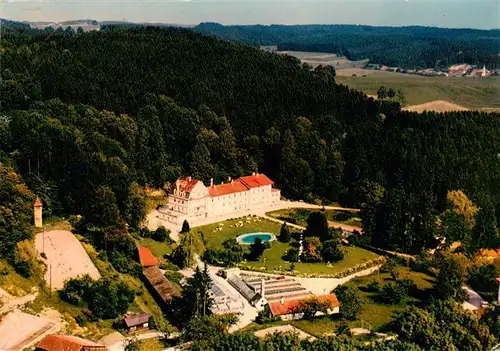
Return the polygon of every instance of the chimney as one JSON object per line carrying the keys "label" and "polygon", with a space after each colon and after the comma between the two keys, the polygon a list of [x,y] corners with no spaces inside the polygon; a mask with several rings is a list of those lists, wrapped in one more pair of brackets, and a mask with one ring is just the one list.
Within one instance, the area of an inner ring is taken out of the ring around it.
{"label": "chimney", "polygon": [[265,295],[265,280],[263,279],[261,279],[261,289],[260,293],[263,298]]}
{"label": "chimney", "polygon": [[280,298],[280,302],[283,306],[285,301],[285,300],[283,296]]}
{"label": "chimney", "polygon": [[210,178],[210,187],[213,187],[214,186],[213,182],[213,178]]}
{"label": "chimney", "polygon": [[191,176],[188,176],[187,180],[190,181],[192,180]]}
{"label": "chimney", "polygon": [[232,179],[229,175],[228,179],[228,183],[231,183]]}
{"label": "chimney", "polygon": [[252,176],[255,176],[257,174],[254,172],[252,172]]}

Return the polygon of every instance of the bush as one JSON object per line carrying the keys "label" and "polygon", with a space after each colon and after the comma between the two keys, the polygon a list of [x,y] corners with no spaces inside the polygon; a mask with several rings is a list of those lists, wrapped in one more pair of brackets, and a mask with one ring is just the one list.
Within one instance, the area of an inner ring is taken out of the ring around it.
{"label": "bush", "polygon": [[184,276],[179,272],[175,271],[166,271],[164,275],[170,281],[174,283],[179,284],[181,280],[182,280]]}
{"label": "bush", "polygon": [[413,281],[408,279],[401,281],[392,281],[387,283],[383,285],[381,292],[380,298],[382,302],[389,304],[397,304],[403,301],[407,298],[411,288],[413,285]]}
{"label": "bush", "polygon": [[349,287],[345,286],[338,286],[334,291],[341,304],[340,309],[341,317],[350,320],[355,320],[361,311],[362,307],[360,300],[357,297],[353,289]]}
{"label": "bush", "polygon": [[279,238],[278,238],[280,242],[287,243],[291,240],[291,235],[288,228],[286,224],[286,222],[284,222],[281,228]]}
{"label": "bush", "polygon": [[106,251],[102,250],[100,250],[97,257],[102,261],[107,261],[108,259],[108,257]]}
{"label": "bush", "polygon": [[328,240],[323,243],[323,246],[321,252],[322,257],[325,262],[337,262],[343,259],[344,258],[344,254],[342,250],[342,248],[338,240]]}
{"label": "bush", "polygon": [[165,270],[176,271],[180,270],[179,266],[171,262],[167,261],[168,262],[161,263],[159,266],[159,268]]}
{"label": "bush", "polygon": [[367,287],[370,292],[379,292],[380,290],[380,285],[379,281],[375,280],[374,280],[368,284]]}
{"label": "bush", "polygon": [[151,238],[154,240],[159,242],[163,242],[172,243],[173,241],[170,237],[170,231],[166,230],[165,227],[161,226],[160,225],[153,233],[152,231]]}
{"label": "bush", "polygon": [[110,262],[117,271],[121,273],[130,274],[135,276],[139,276],[142,271],[140,264],[133,260],[128,257],[122,253],[117,251],[112,251],[108,258]]}
{"label": "bush", "polygon": [[381,270],[381,272],[387,272],[391,275],[392,279],[397,280],[399,276],[399,274],[397,270],[398,265],[398,261],[394,258],[390,258],[382,265]]}
{"label": "bush", "polygon": [[29,240],[24,240],[16,244],[14,251],[11,258],[11,262],[14,269],[17,273],[24,277],[28,278],[33,275],[37,276],[41,276],[43,272],[42,267],[38,260],[38,253],[33,246],[32,242]]}
{"label": "bush", "polygon": [[292,248],[288,250],[287,250],[285,254],[282,258],[283,258],[283,260],[290,262],[298,262],[299,258],[299,253],[298,249]]}
{"label": "bush", "polygon": [[106,319],[115,318],[127,311],[135,296],[135,292],[131,289],[122,281],[118,281],[104,278],[97,281],[92,285],[89,300],[89,308],[94,316],[101,319]]}
{"label": "bush", "polygon": [[144,227],[140,229],[139,234],[141,237],[146,238],[150,238],[154,232],[150,231],[148,228]]}
{"label": "bush", "polygon": [[90,297],[92,285],[93,285],[94,281],[89,275],[85,275],[80,278],[73,278],[66,281],[62,290],[58,291],[61,299],[74,305],[82,305],[84,301],[88,301]]}

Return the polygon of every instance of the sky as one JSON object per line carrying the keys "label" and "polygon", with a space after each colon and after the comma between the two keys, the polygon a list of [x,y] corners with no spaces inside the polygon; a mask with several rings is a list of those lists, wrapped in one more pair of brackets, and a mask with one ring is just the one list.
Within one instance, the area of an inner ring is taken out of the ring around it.
{"label": "sky", "polygon": [[2,4],[0,10],[0,17],[19,21],[61,21],[74,19],[119,20],[134,22],[157,22],[177,24],[197,24],[201,22],[216,22],[224,24],[354,24],[399,26],[404,25],[420,25],[459,28],[479,28],[483,29],[500,28],[500,0],[339,0],[258,0],[233,0],[227,1],[205,0],[133,0],[126,1],[104,0],[1,0]]}

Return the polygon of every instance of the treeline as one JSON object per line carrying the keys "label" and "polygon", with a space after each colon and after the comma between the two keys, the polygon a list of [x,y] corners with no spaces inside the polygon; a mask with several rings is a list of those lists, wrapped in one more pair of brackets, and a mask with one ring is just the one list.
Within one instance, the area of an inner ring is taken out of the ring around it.
{"label": "treeline", "polygon": [[254,45],[275,45],[280,50],[335,53],[345,56],[351,60],[360,60],[368,58],[370,62],[405,68],[443,68],[456,63],[467,63],[481,65],[485,64],[489,69],[500,68],[500,59],[498,55],[498,42],[500,38],[500,30],[452,29],[414,26],[404,27],[382,27],[347,25],[294,25],[290,26],[278,25],[265,26],[261,25],[233,26],[225,26],[215,23],[202,23],[195,28],[205,34],[215,35],[226,40]]}
{"label": "treeline", "polygon": [[[107,27],[100,32],[78,33],[70,31],[5,30],[3,37],[2,78],[0,85],[3,113],[0,119],[0,160],[15,167],[29,187],[44,201],[46,214],[81,214],[94,225],[105,228],[122,220],[136,228],[144,216],[142,186],[148,183],[158,188],[184,174],[205,180],[213,177],[216,183],[258,170],[269,175],[289,198],[328,202],[340,201],[344,205],[377,207],[373,226],[383,234],[389,231],[401,240],[401,232],[420,238],[430,237],[435,229],[432,218],[445,210],[448,190],[461,189],[479,207],[487,206],[497,228],[496,217],[500,215],[500,119],[498,115],[472,111],[441,114],[430,112],[420,114],[400,111],[398,103],[371,100],[361,93],[335,83],[335,71],[330,67],[311,70],[292,57],[274,55],[249,47],[229,43],[182,29]],[[418,241],[403,250],[412,251],[422,243]],[[116,236],[116,246],[122,241]]]}

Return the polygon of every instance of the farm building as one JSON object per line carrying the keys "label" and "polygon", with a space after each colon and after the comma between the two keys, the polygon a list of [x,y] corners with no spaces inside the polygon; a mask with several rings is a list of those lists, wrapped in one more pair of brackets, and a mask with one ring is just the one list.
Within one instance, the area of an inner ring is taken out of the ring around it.
{"label": "farm building", "polygon": [[96,343],[89,340],[83,339],[75,336],[65,335],[56,335],[52,334],[54,335],[49,335],[37,344],[36,350],[45,351],[88,351],[106,351],[109,349],[107,347]]}
{"label": "farm building", "polygon": [[[294,313],[294,310],[299,306],[301,301],[307,300],[307,299],[311,297],[303,298],[285,301],[284,297],[280,301],[269,303],[268,307],[269,315],[273,317],[278,317],[283,320],[288,320],[301,319],[304,315],[301,313]],[[325,295],[316,297],[318,301],[323,302],[330,301],[332,308],[327,311],[327,315],[339,313],[340,309],[340,304],[335,294]],[[317,317],[325,314],[321,312],[317,312],[316,315]]]}
{"label": "farm building", "polygon": [[267,300],[262,295],[257,293],[244,282],[241,278],[236,275],[230,275],[227,280],[248,302],[258,310],[263,310],[267,303]]}
{"label": "farm building", "polygon": [[174,285],[168,280],[157,266],[151,266],[143,269],[142,276],[145,282],[145,284],[160,307],[163,309],[167,308],[167,303],[174,297],[179,296],[179,293]]}
{"label": "farm building", "polygon": [[158,264],[158,260],[147,247],[139,246],[138,247],[138,252],[139,260],[141,264],[143,267],[147,267],[154,266]]}
{"label": "farm building", "polygon": [[242,300],[240,295],[230,289],[230,287],[226,286],[227,282],[224,281],[224,279],[214,274],[210,274],[212,281],[211,290],[211,294],[214,301],[212,308],[212,312],[218,314],[233,313],[237,313],[242,311],[245,306]]}
{"label": "farm building", "polygon": [[261,295],[270,303],[279,301],[283,298],[286,300],[295,300],[310,297],[313,295],[298,282],[291,278],[286,278],[260,277],[251,276],[244,278],[245,283],[256,293]]}
{"label": "farm building", "polygon": [[151,316],[147,313],[143,313],[139,315],[128,316],[124,318],[123,317],[123,322],[128,331],[129,332],[133,332],[138,330],[149,329],[149,320]]}

